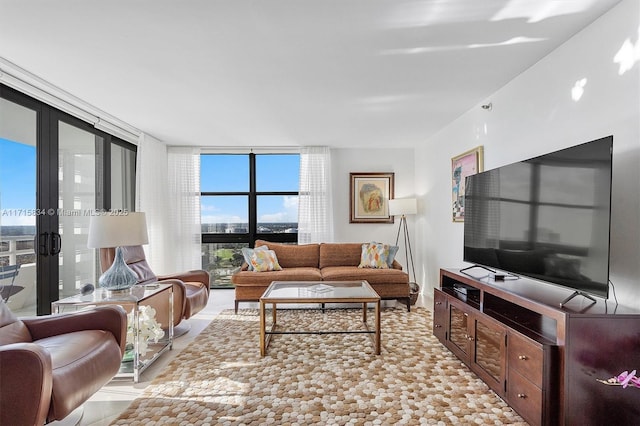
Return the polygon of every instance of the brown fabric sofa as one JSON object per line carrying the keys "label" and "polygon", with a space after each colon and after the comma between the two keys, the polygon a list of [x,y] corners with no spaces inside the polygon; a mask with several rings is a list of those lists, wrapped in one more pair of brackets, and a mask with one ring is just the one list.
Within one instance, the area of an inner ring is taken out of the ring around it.
{"label": "brown fabric sofa", "polygon": [[249,271],[246,263],[242,266],[241,270],[232,276],[232,282],[235,286],[235,310],[237,314],[239,302],[258,301],[268,286],[273,281],[344,281],[367,280],[381,298],[387,300],[394,299],[404,301],[410,312],[410,299],[409,276],[402,270],[402,266],[394,259],[392,268],[386,269],[359,268],[362,250],[362,243],[328,243],[297,245],[280,244],[257,239],[255,247],[267,245],[269,249],[274,251],[282,270],[278,271],[259,272]]}

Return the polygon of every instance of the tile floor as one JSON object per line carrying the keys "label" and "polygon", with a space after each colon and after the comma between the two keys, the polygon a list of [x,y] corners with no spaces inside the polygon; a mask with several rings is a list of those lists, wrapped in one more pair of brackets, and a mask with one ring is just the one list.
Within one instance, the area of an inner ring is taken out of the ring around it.
{"label": "tile floor", "polygon": [[[173,350],[166,352],[158,360],[142,373],[139,383],[133,383],[131,379],[115,379],[106,385],[89,400],[85,403],[83,416],[80,423],[81,426],[106,426],[116,419],[120,413],[128,407],[132,400],[139,396],[159,372],[207,326],[216,315],[226,309],[233,309],[234,294],[233,290],[212,290],[207,307],[189,320],[191,327],[190,331],[174,341]],[[423,296],[418,299],[417,306],[430,306],[430,300]],[[249,304],[241,304],[241,308],[258,307],[257,303]],[[384,302],[387,306],[396,302]]]}

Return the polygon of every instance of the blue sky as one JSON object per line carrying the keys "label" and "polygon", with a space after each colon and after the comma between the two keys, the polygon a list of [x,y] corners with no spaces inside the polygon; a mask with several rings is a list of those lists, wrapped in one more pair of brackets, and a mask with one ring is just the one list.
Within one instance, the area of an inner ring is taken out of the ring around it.
{"label": "blue sky", "polygon": [[[247,155],[204,155],[201,161],[201,191],[219,192],[228,191],[245,192],[249,190],[249,160]],[[299,173],[299,155],[256,155],[257,191],[298,191]],[[248,223],[248,209],[246,196],[202,197],[201,202],[202,223]],[[297,213],[298,201],[297,197],[279,196],[260,196],[258,200],[258,222],[298,222]]]}
{"label": "blue sky", "polygon": [[[0,138],[0,208],[5,212],[0,219],[1,225],[35,225],[35,216],[8,214],[7,210],[20,209],[35,209],[36,179],[36,147],[14,142]],[[234,191],[243,192],[249,190],[249,164],[247,155],[207,155],[202,157],[201,170],[201,191]],[[258,191],[298,191],[299,173],[299,155],[257,155],[256,162]],[[248,219],[247,196],[225,196],[223,197],[203,197],[201,203],[202,223],[246,223]],[[298,199],[294,196],[261,196],[258,200],[258,219],[259,223],[270,222],[297,222]]]}
{"label": "blue sky", "polygon": [[34,146],[17,143],[0,138],[0,207],[1,211],[0,224],[5,225],[35,225],[35,216],[17,215],[10,215],[6,210],[19,209],[35,209],[36,191],[36,150]]}

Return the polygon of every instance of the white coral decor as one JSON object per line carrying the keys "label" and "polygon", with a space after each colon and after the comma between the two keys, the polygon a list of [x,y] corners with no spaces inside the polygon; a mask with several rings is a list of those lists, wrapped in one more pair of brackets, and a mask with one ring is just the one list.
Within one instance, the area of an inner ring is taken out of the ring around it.
{"label": "white coral decor", "polygon": [[[139,325],[138,329],[139,337],[138,350],[140,355],[145,355],[148,350],[148,342],[152,339],[155,343],[162,337],[164,336],[164,332],[157,321],[155,320],[156,312],[152,306],[139,306]],[[134,317],[134,311],[128,314],[128,323],[126,340],[128,345],[134,345],[134,329],[133,325]]]}

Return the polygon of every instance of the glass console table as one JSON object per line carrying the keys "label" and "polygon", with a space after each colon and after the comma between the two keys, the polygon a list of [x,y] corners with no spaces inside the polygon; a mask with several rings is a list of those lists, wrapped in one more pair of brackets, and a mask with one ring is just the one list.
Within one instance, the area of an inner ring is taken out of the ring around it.
{"label": "glass console table", "polygon": [[[139,382],[140,374],[148,367],[161,355],[166,351],[172,349],[173,343],[173,288],[171,284],[163,284],[156,283],[144,285],[134,285],[129,292],[110,292],[102,288],[98,288],[92,293],[88,295],[76,295],[61,299],[52,303],[52,313],[60,313],[83,309],[94,306],[105,305],[121,305],[129,315],[133,312],[133,322],[127,326],[132,327],[134,339],[132,346],[133,355],[131,361],[123,361],[120,371],[115,377],[132,377],[135,383]],[[155,318],[164,331],[164,336],[156,342],[149,341],[147,345],[147,351],[145,355],[140,355],[139,351],[140,341],[140,308],[147,305],[153,306],[161,314],[162,318]]]}

